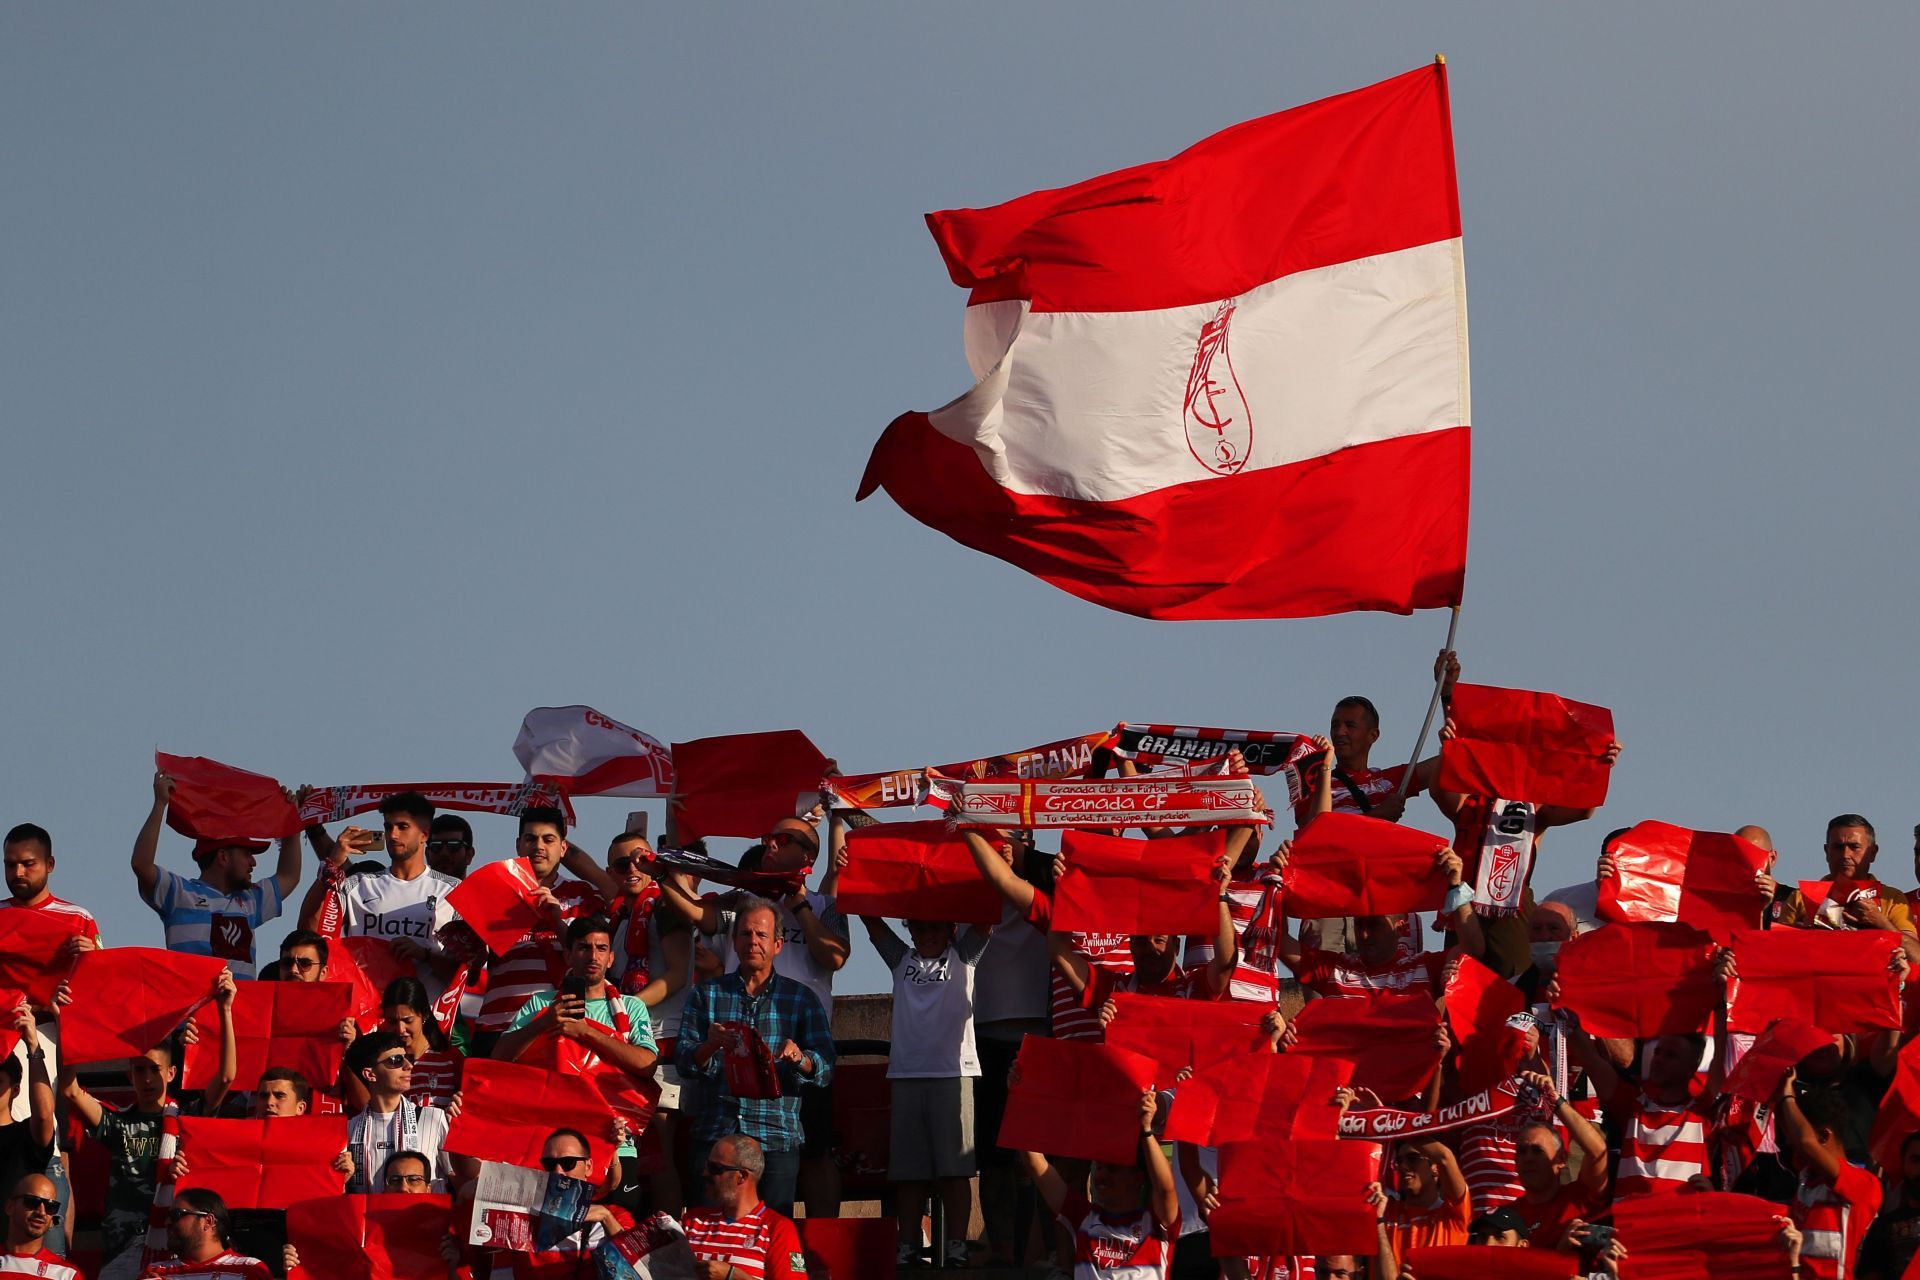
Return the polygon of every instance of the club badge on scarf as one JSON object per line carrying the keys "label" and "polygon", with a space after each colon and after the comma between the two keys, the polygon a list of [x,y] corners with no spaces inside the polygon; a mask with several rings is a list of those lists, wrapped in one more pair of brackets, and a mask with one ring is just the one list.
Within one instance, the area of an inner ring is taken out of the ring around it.
{"label": "club badge on scarf", "polygon": [[1153,724],[1121,723],[1106,744],[1115,755],[1149,768],[1170,765],[1191,767],[1220,758],[1237,746],[1253,775],[1281,775],[1288,791],[1288,805],[1298,804],[1305,790],[1303,772],[1320,763],[1320,752],[1309,735],[1279,731],[1264,731]]}
{"label": "club badge on scarf", "polygon": [[1475,907],[1478,914],[1503,917],[1517,916],[1521,909],[1523,892],[1531,873],[1538,831],[1536,807],[1528,802],[1493,799],[1489,805],[1487,822],[1475,879]]}
{"label": "club badge on scarf", "polygon": [[720,1025],[736,1035],[724,1053],[723,1070],[727,1091],[736,1098],[769,1099],[781,1097],[781,1090],[771,1050],[752,1025],[738,1022],[727,1022]]}

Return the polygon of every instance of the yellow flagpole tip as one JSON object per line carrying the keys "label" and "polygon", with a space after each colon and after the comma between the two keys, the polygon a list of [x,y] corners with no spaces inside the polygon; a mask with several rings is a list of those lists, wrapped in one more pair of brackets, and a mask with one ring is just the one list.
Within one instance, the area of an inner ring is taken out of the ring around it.
{"label": "yellow flagpole tip", "polygon": [[1444,53],[1436,53],[1434,57],[1435,64],[1444,66],[1447,62]]}

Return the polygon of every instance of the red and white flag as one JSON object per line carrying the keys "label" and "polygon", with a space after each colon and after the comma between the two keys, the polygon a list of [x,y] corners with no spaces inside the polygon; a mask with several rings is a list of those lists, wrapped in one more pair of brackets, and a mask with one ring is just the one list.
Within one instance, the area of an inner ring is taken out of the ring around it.
{"label": "red and white flag", "polygon": [[1440,65],[1224,130],[1173,157],[984,208],[942,211],[927,218],[954,283],[970,289],[964,339],[976,386],[941,409],[898,417],[876,444],[857,497],[882,487],[914,518],[1090,601],[1156,619],[1309,616],[1362,609],[1402,612],[1460,603],[1466,551],[1470,424],[1464,267],[1445,73]]}
{"label": "red and white flag", "polygon": [[548,783],[572,795],[609,795],[663,798],[671,793],[674,779],[671,754],[665,743],[584,705],[535,708],[526,714],[512,750],[532,781]]}

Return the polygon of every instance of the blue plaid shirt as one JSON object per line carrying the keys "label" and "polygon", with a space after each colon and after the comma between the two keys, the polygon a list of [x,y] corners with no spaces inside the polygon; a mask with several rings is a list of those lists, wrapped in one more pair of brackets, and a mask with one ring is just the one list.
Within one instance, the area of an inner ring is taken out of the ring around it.
{"label": "blue plaid shirt", "polygon": [[[756,1138],[767,1151],[793,1151],[802,1147],[799,1086],[824,1086],[831,1078],[836,1056],[827,1013],[808,986],[774,973],[757,996],[750,995],[737,972],[699,982],[692,990],[682,1014],[675,1049],[675,1067],[683,1074],[708,1080],[694,1126],[693,1135],[698,1142],[711,1142],[737,1132]],[[803,1074],[795,1064],[780,1062],[776,1066],[783,1096],[773,1099],[736,1098],[726,1090],[721,1054],[715,1053],[702,1066],[694,1057],[715,1023],[738,1022],[751,1025],[774,1054],[789,1039],[802,1049],[812,1073]]]}

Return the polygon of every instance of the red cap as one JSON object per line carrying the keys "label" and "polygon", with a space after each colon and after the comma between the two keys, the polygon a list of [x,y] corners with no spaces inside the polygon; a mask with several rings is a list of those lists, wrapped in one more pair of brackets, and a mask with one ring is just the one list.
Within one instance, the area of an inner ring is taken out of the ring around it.
{"label": "red cap", "polygon": [[196,862],[203,861],[222,849],[229,848],[240,848],[257,855],[271,848],[271,842],[228,837],[226,838],[202,838],[196,841],[192,851],[192,856]]}

